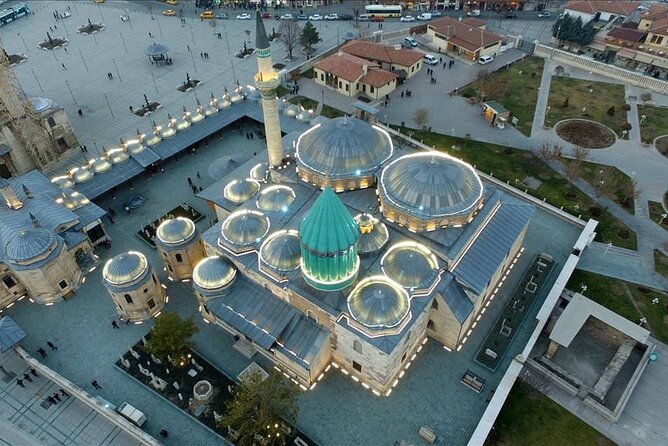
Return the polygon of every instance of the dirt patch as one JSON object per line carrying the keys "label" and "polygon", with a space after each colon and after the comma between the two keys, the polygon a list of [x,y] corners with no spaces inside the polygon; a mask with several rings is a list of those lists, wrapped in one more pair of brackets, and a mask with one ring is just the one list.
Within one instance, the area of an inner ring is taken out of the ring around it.
{"label": "dirt patch", "polygon": [[570,119],[558,123],[556,127],[556,131],[559,136],[566,141],[586,148],[595,149],[606,148],[614,144],[616,138],[615,134],[611,129],[604,125],[596,122],[578,119]]}
{"label": "dirt patch", "polygon": [[667,157],[668,157],[668,135],[658,137],[655,141],[655,145],[657,149],[662,154]]}

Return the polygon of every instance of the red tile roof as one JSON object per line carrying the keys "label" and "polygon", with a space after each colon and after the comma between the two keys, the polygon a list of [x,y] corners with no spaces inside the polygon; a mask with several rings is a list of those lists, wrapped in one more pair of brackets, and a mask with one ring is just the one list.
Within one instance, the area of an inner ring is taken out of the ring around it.
{"label": "red tile roof", "polygon": [[379,88],[387,84],[398,77],[398,75],[394,73],[390,72],[386,70],[377,68],[378,69],[370,69],[367,74],[362,77],[360,81],[366,84]]}
{"label": "red tile roof", "polygon": [[314,64],[314,68],[316,68],[334,75],[341,78],[352,82],[355,81],[364,74],[364,66],[371,67],[377,66],[377,64],[355,56],[340,51]]}
{"label": "red tile roof", "polygon": [[631,42],[641,42],[645,36],[645,32],[636,30],[634,29],[618,27],[613,29],[609,31],[607,35],[614,38]]}
{"label": "red tile roof", "polygon": [[649,9],[643,12],[640,17],[643,20],[653,21],[668,18],[668,8],[662,5],[656,4],[649,5]]}
{"label": "red tile roof", "polygon": [[575,0],[567,2],[564,7],[565,11],[571,10],[585,13],[594,14],[598,12],[605,12],[619,15],[626,16],[634,12],[640,4],[640,2],[616,0],[607,1],[597,0]]}
{"label": "red tile roof", "polygon": [[468,24],[446,17],[439,19],[433,21],[427,26],[437,33],[444,36],[455,45],[462,47],[470,51],[475,51],[481,48],[502,40],[502,36],[489,31],[474,27]]}
{"label": "red tile roof", "polygon": [[341,50],[349,54],[366,59],[381,62],[389,63],[409,67],[413,65],[422,59],[422,54],[416,51],[405,49],[396,49],[391,46],[383,45],[357,40],[352,40],[344,45]]}
{"label": "red tile roof", "polygon": [[472,17],[470,17],[463,20],[462,23],[473,27],[480,28],[484,27],[487,24],[483,21]]}
{"label": "red tile roof", "polygon": [[652,25],[648,31],[654,34],[665,35],[663,36],[668,36],[668,18],[664,18],[653,22]]}

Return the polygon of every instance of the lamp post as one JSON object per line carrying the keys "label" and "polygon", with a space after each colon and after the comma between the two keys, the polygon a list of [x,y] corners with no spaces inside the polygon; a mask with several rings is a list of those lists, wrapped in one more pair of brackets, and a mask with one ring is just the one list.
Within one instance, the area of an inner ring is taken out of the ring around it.
{"label": "lamp post", "polygon": [[21,40],[24,45],[24,46],[26,50],[26,54],[29,50],[28,47],[25,41],[20,32],[18,32],[17,35]]}
{"label": "lamp post", "polygon": [[668,218],[668,213],[663,213],[661,216],[661,218],[659,222],[659,225],[662,225],[663,221],[667,218]]}
{"label": "lamp post", "polygon": [[31,71],[36,81],[38,86],[39,86],[41,92],[45,92],[44,91],[35,73],[33,69],[31,69]]}
{"label": "lamp post", "polygon": [[642,114],[640,117],[640,119],[639,124],[642,125],[646,118],[647,117],[646,114]]}
{"label": "lamp post", "polygon": [[116,64],[115,59],[112,58],[112,62],[117,73],[120,82],[121,81],[122,81],[120,74],[120,73]]}
{"label": "lamp post", "polygon": [[67,88],[70,93],[75,104],[79,104],[78,103],[70,87],[68,80],[65,80],[65,85],[66,83]]}

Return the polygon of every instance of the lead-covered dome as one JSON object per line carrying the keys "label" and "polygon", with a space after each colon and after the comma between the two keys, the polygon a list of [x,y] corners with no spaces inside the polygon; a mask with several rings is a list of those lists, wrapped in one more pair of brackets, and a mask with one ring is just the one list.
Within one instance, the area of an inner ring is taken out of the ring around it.
{"label": "lead-covered dome", "polygon": [[147,259],[144,254],[134,251],[129,251],[115,256],[106,263],[103,269],[103,279],[108,283],[114,285],[122,285],[129,284],[143,275],[149,269],[149,264]]}
{"label": "lead-covered dome", "polygon": [[354,319],[365,327],[376,330],[384,330],[396,327],[405,319],[410,310],[410,300],[407,292],[400,286],[388,278],[381,276],[373,276],[360,281],[351,292],[347,299],[348,310]]}
{"label": "lead-covered dome", "polygon": [[435,255],[425,246],[419,243],[413,242],[403,242],[392,245],[381,259],[381,268],[385,275],[405,288],[413,290],[426,289],[430,288],[439,274],[439,266]]}
{"label": "lead-covered dome", "polygon": [[358,242],[358,251],[360,254],[364,254],[376,252],[383,248],[389,240],[389,232],[386,225],[368,213],[363,213],[355,216],[354,218],[359,227],[360,235]]}
{"label": "lead-covered dome", "polygon": [[270,235],[260,248],[260,259],[263,264],[279,272],[285,272],[297,269],[300,264],[301,255],[300,250],[300,239],[297,231],[291,230],[281,230]]}
{"label": "lead-covered dome", "polygon": [[246,179],[238,180],[234,180],[227,184],[224,189],[223,194],[226,199],[234,203],[242,203],[253,197],[260,189],[260,185],[258,181],[248,178]]}
{"label": "lead-covered dome", "polygon": [[[417,230],[433,229],[426,223],[430,220],[438,226],[464,224],[479,207],[482,200],[483,187],[479,177],[473,168],[462,161],[438,152],[427,152],[403,156],[389,164],[381,174],[379,190],[385,216],[401,223],[401,214],[411,216],[428,226],[415,225]],[[407,225],[411,226],[408,220]]]}
{"label": "lead-covered dome", "polygon": [[51,247],[55,245],[56,241],[55,234],[51,231],[44,228],[33,228],[21,230],[12,235],[7,244],[5,250],[7,258],[13,262],[18,263],[25,263],[37,257],[43,256],[48,253]]}
{"label": "lead-covered dome", "polygon": [[266,188],[262,191],[256,203],[258,208],[264,211],[287,211],[290,205],[294,202],[296,195],[292,188],[284,185],[275,185]]}
{"label": "lead-covered dome", "polygon": [[192,220],[184,217],[175,217],[177,218],[168,219],[162,222],[159,226],[156,232],[156,239],[166,245],[177,245],[189,241],[194,235],[196,231],[196,227]]}
{"label": "lead-covered dome", "polygon": [[300,165],[300,169],[305,168],[315,174],[327,177],[331,180],[342,179],[353,179],[371,175],[386,161],[392,156],[393,150],[392,142],[388,134],[383,130],[359,119],[347,117],[340,117],[315,126],[305,132],[299,137],[296,148],[296,154]]}
{"label": "lead-covered dome", "polygon": [[203,290],[210,291],[216,291],[224,289],[230,286],[236,277],[237,270],[227,261],[223,258],[218,256],[212,256],[201,260],[195,267],[193,271],[193,282],[195,286]]}
{"label": "lead-covered dome", "polygon": [[270,224],[269,219],[261,212],[249,210],[243,210],[232,213],[228,216],[223,223],[221,230],[222,237],[228,242],[237,246],[244,246],[259,243],[269,230]]}

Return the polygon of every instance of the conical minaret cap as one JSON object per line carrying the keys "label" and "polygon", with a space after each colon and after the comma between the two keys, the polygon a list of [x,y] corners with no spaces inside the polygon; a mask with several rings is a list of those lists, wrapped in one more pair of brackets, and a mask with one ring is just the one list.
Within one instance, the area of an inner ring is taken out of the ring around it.
{"label": "conical minaret cap", "polygon": [[256,13],[256,49],[266,49],[270,48],[270,44],[259,10]]}

